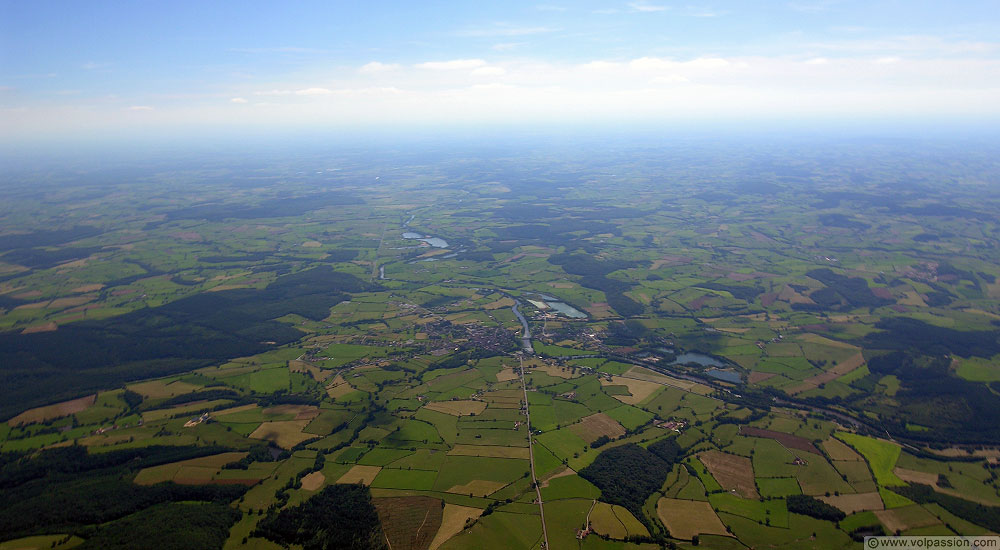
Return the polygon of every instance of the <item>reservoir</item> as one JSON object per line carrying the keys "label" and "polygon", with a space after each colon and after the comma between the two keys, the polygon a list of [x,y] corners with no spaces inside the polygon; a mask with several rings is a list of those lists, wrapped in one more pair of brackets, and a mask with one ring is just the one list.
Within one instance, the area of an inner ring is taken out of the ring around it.
{"label": "reservoir", "polygon": [[569,305],[562,302],[546,302],[550,307],[561,314],[571,318],[587,318],[586,314]]}
{"label": "reservoir", "polygon": [[532,293],[536,296],[545,301],[541,301],[536,299],[526,299],[539,310],[551,309],[564,316],[577,319],[587,318],[586,314],[554,297],[538,293]]}
{"label": "reservoir", "polygon": [[425,237],[420,234],[412,232],[405,232],[401,235],[404,239],[419,240],[435,248],[447,248],[448,244],[445,240],[431,236]]}

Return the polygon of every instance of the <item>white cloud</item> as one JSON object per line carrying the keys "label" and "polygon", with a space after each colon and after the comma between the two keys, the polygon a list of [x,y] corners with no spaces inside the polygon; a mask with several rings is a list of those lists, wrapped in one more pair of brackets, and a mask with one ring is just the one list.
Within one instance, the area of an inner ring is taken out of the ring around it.
{"label": "white cloud", "polygon": [[[841,52],[803,49],[800,55],[738,56],[697,55],[684,57],[637,56],[572,63],[525,57],[490,63],[483,59],[454,59],[399,66],[390,73],[375,76],[359,72],[358,66],[332,72],[328,65],[296,78],[252,81],[254,87],[247,88],[247,79],[234,78],[225,94],[205,93],[179,99],[100,98],[101,104],[79,108],[44,105],[13,114],[0,114],[0,127],[6,135],[60,128],[74,129],[125,126],[137,123],[170,126],[216,124],[245,124],[298,126],[323,124],[328,127],[381,124],[398,127],[409,124],[562,123],[580,120],[638,122],[707,119],[810,117],[921,116],[931,112],[943,117],[957,114],[1000,118],[1000,60],[970,54],[965,57],[932,56],[867,50]],[[231,108],[244,101],[254,109]],[[891,63],[877,61],[890,57],[897,60]],[[155,111],[144,102],[155,102]]]}
{"label": "white cloud", "polygon": [[604,61],[596,60],[598,61],[593,61],[580,65],[580,68],[587,71],[602,71],[615,68],[619,66],[619,64],[612,62]]}
{"label": "white cloud", "polygon": [[435,70],[469,70],[481,67],[487,65],[486,61],[479,59],[455,59],[457,60],[443,61],[425,62],[415,65],[417,68]]}
{"label": "white cloud", "polygon": [[880,65],[888,65],[897,63],[901,60],[899,57],[891,56],[884,56],[886,57],[881,57],[874,60],[873,63]]}
{"label": "white cloud", "polygon": [[901,54],[931,56],[959,56],[995,54],[1000,51],[1000,41],[991,42],[962,40],[948,40],[939,36],[925,35],[899,35],[868,39],[855,39],[805,44],[810,48],[839,53],[840,55],[865,53],[888,56]]}
{"label": "white cloud", "polygon": [[294,91],[295,95],[302,96],[328,95],[334,93],[330,89],[318,87],[312,87]]}
{"label": "white cloud", "polygon": [[642,12],[661,12],[670,9],[666,6],[649,3],[648,1],[643,0],[629,3],[628,5],[633,11]]}
{"label": "white cloud", "polygon": [[650,83],[656,85],[677,85],[690,83],[689,79],[683,76],[675,74],[669,74],[671,75],[659,76],[651,79]]}
{"label": "white cloud", "polygon": [[310,96],[329,95],[333,93],[333,91],[327,88],[319,87],[309,87],[295,90],[289,89],[276,89],[254,92],[254,95],[265,96]]}
{"label": "white cloud", "polygon": [[506,43],[499,43],[492,45],[491,49],[495,51],[509,51],[528,44],[525,42],[508,42]]}
{"label": "white cloud", "polygon": [[[733,64],[726,59],[713,57],[701,57],[687,61],[680,62],[662,58],[650,57],[643,57],[628,62],[628,67],[633,70],[638,71],[653,72],[672,71],[690,69],[702,70],[705,69],[709,70],[729,67]],[[616,64],[609,64],[613,66]]]}
{"label": "white cloud", "polygon": [[400,65],[396,64],[388,64],[375,61],[367,63],[359,68],[359,72],[364,73],[378,73],[392,71],[400,68]]}
{"label": "white cloud", "polygon": [[485,66],[474,69],[471,74],[475,76],[501,76],[506,74],[506,70],[502,67],[492,66]]}
{"label": "white cloud", "polygon": [[671,68],[677,64],[663,59],[651,57],[644,57],[642,58],[635,59],[629,62],[629,67],[635,70],[666,70]]}
{"label": "white cloud", "polygon": [[708,18],[721,17],[729,14],[729,10],[715,10],[707,7],[687,6],[685,10],[684,14],[691,17]]}
{"label": "white cloud", "polygon": [[721,68],[730,66],[732,63],[726,59],[710,57],[701,57],[687,62],[691,67],[713,69]]}

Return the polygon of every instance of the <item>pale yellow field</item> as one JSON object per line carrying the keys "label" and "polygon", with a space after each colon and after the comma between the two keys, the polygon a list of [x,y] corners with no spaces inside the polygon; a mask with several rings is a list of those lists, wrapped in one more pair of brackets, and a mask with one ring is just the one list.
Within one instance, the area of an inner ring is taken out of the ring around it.
{"label": "pale yellow field", "polygon": [[292,414],[296,415],[295,420],[305,420],[314,418],[318,415],[320,411],[318,407],[311,405],[304,405],[284,404],[267,408],[262,411],[265,415],[285,415]]}
{"label": "pale yellow field", "polygon": [[933,525],[940,524],[940,520],[929,512],[918,505],[913,505],[904,507],[877,511],[873,512],[885,526],[889,533]]}
{"label": "pale yellow field", "polygon": [[292,420],[284,421],[264,422],[252,433],[248,436],[251,438],[271,441],[280,447],[288,449],[305,440],[315,437],[317,437],[313,434],[302,433],[302,429],[311,421],[307,419],[305,420]]}
{"label": "pale yellow field", "polygon": [[679,379],[660,374],[643,367],[636,366],[628,370],[624,375],[633,378],[671,386],[702,395],[707,395],[713,391],[710,387],[694,382]]}
{"label": "pale yellow field", "polygon": [[94,394],[88,396],[28,410],[8,420],[9,426],[14,426],[33,423],[62,417],[77,413],[82,411],[93,405],[98,395]]}
{"label": "pale yellow field", "polygon": [[0,550],[66,550],[78,546],[85,541],[77,536],[70,536],[70,540],[62,544],[59,542],[68,536],[63,534],[56,534],[54,535],[39,535],[10,540],[4,542],[0,542]]}
{"label": "pale yellow field", "polygon": [[243,452],[228,452],[224,453],[145,468],[138,473],[134,479],[134,483],[141,485],[150,485],[161,482],[182,479],[192,480],[196,479],[204,481],[210,480],[219,469],[226,464],[240,460],[249,453]]}
{"label": "pale yellow field", "polygon": [[307,362],[298,360],[289,361],[289,368],[290,372],[297,372],[308,373],[312,378],[318,382],[324,382],[332,373],[332,371],[325,371]]}
{"label": "pale yellow field", "polygon": [[817,388],[820,385],[829,382],[862,366],[866,362],[863,356],[860,352],[837,364],[835,366],[821,374],[807,378],[800,384],[786,390],[791,395]]}
{"label": "pale yellow field", "polygon": [[602,377],[599,382],[604,386],[611,385],[623,385],[627,387],[631,395],[616,395],[615,398],[627,404],[634,405],[641,402],[664,385],[656,382],[620,376],[612,376],[610,381]]}
{"label": "pale yellow field", "polygon": [[699,453],[698,458],[708,469],[712,475],[725,490],[735,490],[741,497],[749,499],[758,499],[759,495],[757,492],[752,464],[750,459],[716,450],[711,450]]}
{"label": "pale yellow field", "polygon": [[227,403],[227,400],[215,400],[211,401],[198,401],[186,404],[179,405],[175,407],[164,409],[156,409],[142,412],[141,416],[144,422],[149,422],[168,418],[178,414],[203,410]]}
{"label": "pale yellow field", "polygon": [[20,310],[41,309],[47,307],[50,302],[48,301],[44,301],[42,302],[38,302],[26,304],[19,305],[14,308],[15,311]]}
{"label": "pale yellow field", "polygon": [[230,414],[255,409],[259,405],[255,404],[242,405],[214,412],[212,414],[213,417],[216,418]]}
{"label": "pale yellow field", "polygon": [[870,492],[872,493],[850,494],[846,494],[831,496],[818,496],[817,498],[841,510],[849,515],[858,512],[865,511],[884,510],[884,505],[878,492]]}
{"label": "pale yellow field", "polygon": [[527,447],[512,447],[492,445],[470,445],[458,444],[446,454],[450,455],[471,456],[507,458],[529,459],[529,451]]}
{"label": "pale yellow field", "polygon": [[555,365],[544,364],[536,367],[536,369],[550,375],[550,376],[568,379],[572,378],[576,376],[570,368],[562,368]]}
{"label": "pale yellow field", "polygon": [[824,449],[830,456],[833,460],[856,461],[863,461],[863,458],[850,447],[836,438],[830,437],[821,444]]}
{"label": "pale yellow field", "polygon": [[810,333],[806,333],[797,337],[797,340],[832,347],[847,349],[857,350],[860,349],[856,346],[842,342],[826,338],[816,334]]}
{"label": "pale yellow field", "polygon": [[[344,382],[339,384],[335,384],[327,387],[327,393],[329,397],[336,399],[344,396],[356,390],[348,383]],[[344,380],[338,375],[338,379]]]}
{"label": "pale yellow field", "polygon": [[466,416],[472,414],[480,414],[487,408],[486,402],[469,400],[454,400],[456,401],[431,402],[424,405],[427,409],[455,416]]}
{"label": "pale yellow field", "polygon": [[89,295],[82,296],[61,298],[52,301],[47,307],[58,309],[82,305],[91,301],[97,296]]}
{"label": "pale yellow field", "polygon": [[374,466],[356,465],[338,479],[336,483],[343,484],[361,483],[369,486],[374,479],[382,469],[380,466]]}
{"label": "pale yellow field", "polygon": [[725,527],[708,502],[664,498],[660,498],[657,504],[657,515],[667,528],[672,537],[682,539],[691,539],[692,536],[700,534],[728,535]]}
{"label": "pale yellow field", "polygon": [[511,298],[504,297],[493,302],[483,305],[482,307],[487,310],[492,310],[510,307],[514,305],[514,301]]}
{"label": "pale yellow field", "polygon": [[911,290],[904,293],[904,297],[897,302],[902,305],[908,305],[918,307],[927,307],[926,303],[920,295],[915,291]]}
{"label": "pale yellow field", "polygon": [[219,468],[194,466],[181,466],[178,470],[173,479],[174,483],[185,484],[200,484],[205,483],[213,479],[214,475],[219,471]]}
{"label": "pale yellow field", "polygon": [[624,435],[626,431],[622,425],[609,416],[603,413],[596,413],[583,418],[577,423],[570,426],[570,430],[583,439],[589,444],[603,435],[613,439]]}
{"label": "pale yellow field", "polygon": [[513,368],[508,367],[503,369],[496,374],[497,381],[501,382],[513,380],[517,379],[518,375],[515,373]]}
{"label": "pale yellow field", "polygon": [[130,390],[140,394],[147,398],[153,399],[173,397],[179,395],[191,393],[201,389],[201,387],[188,383],[179,381],[169,382],[161,380],[156,380],[127,386]]}
{"label": "pale yellow field", "polygon": [[87,284],[75,287],[76,288],[71,289],[71,292],[78,293],[91,293],[102,289],[105,285],[98,283],[92,284]]}
{"label": "pale yellow field", "polygon": [[473,507],[469,507],[446,503],[443,512],[443,516],[441,525],[437,533],[429,546],[429,550],[436,550],[448,540],[462,531],[467,520],[477,518],[480,516],[483,510]]}
{"label": "pale yellow field", "polygon": [[649,536],[649,531],[632,513],[622,506],[614,505],[612,508],[615,515],[623,524],[630,535]]}
{"label": "pale yellow field", "polygon": [[315,491],[322,487],[325,482],[325,475],[320,471],[314,471],[301,478],[301,488],[308,491]]}
{"label": "pale yellow field", "polygon": [[935,491],[945,494],[972,501],[987,506],[995,506],[995,502],[991,500],[972,495],[965,494],[952,488],[942,487],[937,484],[938,480],[937,474],[905,469],[896,467],[893,472],[903,480],[907,482],[923,484],[933,487]]}
{"label": "pale yellow field", "polygon": [[506,486],[503,482],[480,480],[474,480],[470,482],[462,485],[457,485],[450,488],[445,492],[461,494],[471,494],[484,497],[489,495]]}
{"label": "pale yellow field", "polygon": [[934,486],[936,486],[938,479],[938,475],[936,474],[911,470],[897,467],[892,471],[903,481]]}
{"label": "pale yellow field", "polygon": [[561,477],[565,477],[577,474],[572,468],[566,467],[562,470],[558,471],[539,482],[539,486],[543,488],[548,486],[550,481]]}
{"label": "pale yellow field", "polygon": [[620,506],[598,501],[591,510],[590,519],[591,528],[597,533],[614,538],[622,539],[631,535],[649,536],[648,530],[626,509]]}
{"label": "pale yellow field", "polygon": [[599,534],[618,539],[623,539],[628,536],[628,532],[622,522],[618,519],[614,513],[612,505],[604,502],[597,502],[594,506],[590,513],[590,524],[592,529]]}
{"label": "pale yellow field", "polygon": [[28,334],[46,332],[50,332],[58,330],[58,324],[54,321],[46,323],[37,325],[30,326],[23,329],[21,333],[24,334]]}

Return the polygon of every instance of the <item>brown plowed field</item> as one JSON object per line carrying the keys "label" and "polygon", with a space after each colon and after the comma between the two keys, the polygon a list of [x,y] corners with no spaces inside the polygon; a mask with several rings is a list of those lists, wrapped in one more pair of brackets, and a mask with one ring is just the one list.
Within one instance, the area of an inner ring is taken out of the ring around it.
{"label": "brown plowed field", "polygon": [[742,426],[740,430],[741,434],[747,436],[773,439],[788,449],[795,449],[819,455],[822,453],[807,439],[782,432],[750,427]]}
{"label": "brown plowed field", "polygon": [[725,490],[734,490],[744,498],[756,500],[760,498],[756,488],[752,464],[749,458],[730,454],[714,450],[699,453],[698,458],[708,469],[712,475]]}

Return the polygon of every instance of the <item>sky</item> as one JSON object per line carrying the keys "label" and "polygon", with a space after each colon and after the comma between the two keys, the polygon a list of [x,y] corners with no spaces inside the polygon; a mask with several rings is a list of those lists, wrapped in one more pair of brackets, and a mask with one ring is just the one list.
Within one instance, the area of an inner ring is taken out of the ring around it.
{"label": "sky", "polygon": [[120,135],[149,135],[206,131],[333,130],[540,125],[682,125],[744,123],[764,125],[778,121],[856,122],[873,121],[1000,121],[1000,1],[832,0],[677,2],[666,0],[542,2],[346,1],[233,2],[0,0],[0,142]]}

